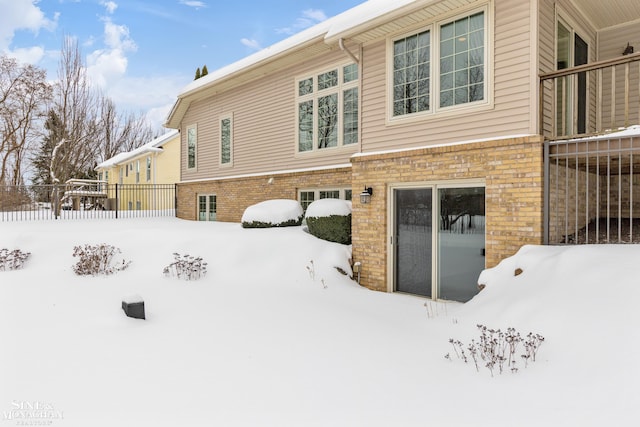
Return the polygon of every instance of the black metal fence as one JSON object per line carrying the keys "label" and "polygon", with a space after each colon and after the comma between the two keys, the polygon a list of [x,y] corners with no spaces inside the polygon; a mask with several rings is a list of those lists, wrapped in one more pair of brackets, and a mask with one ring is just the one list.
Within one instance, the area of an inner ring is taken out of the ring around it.
{"label": "black metal fence", "polygon": [[52,185],[0,186],[0,221],[46,220],[55,219],[85,219],[100,218],[105,219],[176,216],[176,186],[172,184],[107,184],[101,181],[79,180],[72,180],[64,184]]}

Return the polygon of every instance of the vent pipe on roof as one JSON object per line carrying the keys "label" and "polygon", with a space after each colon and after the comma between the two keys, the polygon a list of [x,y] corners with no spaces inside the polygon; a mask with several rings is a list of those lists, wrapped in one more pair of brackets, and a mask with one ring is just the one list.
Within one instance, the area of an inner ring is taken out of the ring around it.
{"label": "vent pipe on roof", "polygon": [[345,53],[357,64],[359,64],[359,59],[350,51],[345,47],[343,38],[339,38],[338,43],[339,46],[341,50]]}

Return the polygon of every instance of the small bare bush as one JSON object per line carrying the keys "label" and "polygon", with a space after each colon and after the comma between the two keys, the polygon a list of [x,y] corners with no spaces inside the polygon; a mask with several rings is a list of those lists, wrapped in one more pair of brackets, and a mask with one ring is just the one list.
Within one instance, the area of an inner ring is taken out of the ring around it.
{"label": "small bare bush", "polygon": [[79,258],[77,262],[73,267],[74,272],[78,275],[109,275],[127,268],[131,262],[123,260],[112,266],[115,256],[121,253],[120,249],[110,245],[104,244],[75,246],[73,256]]}
{"label": "small bare bush", "polygon": [[0,250],[0,271],[14,270],[21,269],[24,265],[24,264],[31,254],[28,252],[22,252],[21,250],[17,249],[10,251],[8,249],[4,248]]}
{"label": "small bare bush", "polygon": [[206,275],[207,269],[207,263],[200,257],[196,257],[188,255],[181,255],[177,253],[173,253],[174,261],[163,270],[163,274],[168,277],[175,277],[186,280],[196,280]]}
{"label": "small bare bush", "polygon": [[[522,343],[525,352],[519,355],[527,368],[529,362],[535,360],[539,348],[544,341],[544,337],[539,334],[535,334],[531,332],[524,337],[513,328],[509,328],[505,331],[490,329],[483,325],[477,325],[481,335],[478,340],[473,339],[466,348],[460,340],[449,339],[449,343],[453,346],[455,356],[467,363],[471,359],[474,363],[477,372],[483,364],[490,372],[492,377],[496,371],[501,374],[505,371],[518,372],[517,361],[518,349]],[[448,353],[445,357],[451,361],[452,356]]]}

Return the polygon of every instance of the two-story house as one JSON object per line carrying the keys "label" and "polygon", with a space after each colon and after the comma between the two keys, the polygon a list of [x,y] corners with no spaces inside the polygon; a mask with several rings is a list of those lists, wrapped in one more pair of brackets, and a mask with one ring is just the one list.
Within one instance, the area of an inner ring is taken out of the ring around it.
{"label": "two-story house", "polygon": [[[602,151],[604,142],[593,143],[589,136],[639,122],[638,55],[628,52],[640,46],[640,2],[633,0],[400,0],[367,2],[193,82],[180,93],[165,125],[181,131],[181,154],[178,213],[180,218],[239,221],[246,206],[275,197],[297,199],[304,205],[323,197],[353,198],[353,260],[361,263],[361,283],[371,289],[412,293],[438,299],[466,301],[476,293],[478,272],[515,253],[522,245],[562,239],[610,210],[612,198],[627,203],[618,216],[632,218],[634,179],[628,179],[635,160],[627,157],[640,143],[634,136],[622,138]],[[627,172],[602,174],[616,156]],[[585,138],[567,144],[560,141],[578,135]],[[611,191],[617,185],[630,191]]]}
{"label": "two-story house", "polygon": [[[117,210],[137,210],[166,209],[169,205],[173,206],[173,196],[169,200],[160,187],[161,184],[172,185],[179,181],[180,173],[180,133],[176,130],[172,130],[129,152],[120,153],[97,165],[98,179],[107,183],[109,204],[118,202]],[[110,210],[116,208],[109,205]]]}

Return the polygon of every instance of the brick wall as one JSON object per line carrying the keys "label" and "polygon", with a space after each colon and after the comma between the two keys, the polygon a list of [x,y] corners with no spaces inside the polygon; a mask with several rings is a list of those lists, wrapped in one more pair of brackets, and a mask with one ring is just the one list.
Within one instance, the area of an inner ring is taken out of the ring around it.
{"label": "brick wall", "polygon": [[361,284],[375,290],[387,291],[387,283],[389,248],[387,233],[389,185],[405,183],[414,183],[471,179],[485,180],[486,225],[486,267],[493,267],[501,260],[512,255],[524,244],[542,244],[543,214],[543,153],[542,138],[535,136],[421,149],[391,153],[353,157],[352,162],[354,200],[364,186],[371,186],[374,193],[370,204],[362,205],[356,200],[353,205],[353,260],[362,262]]}
{"label": "brick wall", "polygon": [[177,216],[182,219],[197,220],[197,194],[215,194],[217,203],[217,220],[227,222],[240,222],[245,209],[252,205],[266,200],[277,199],[298,199],[298,189],[347,187],[351,186],[351,167],[316,171],[310,171],[302,173],[291,173],[198,182],[177,184],[177,197],[178,201]]}

